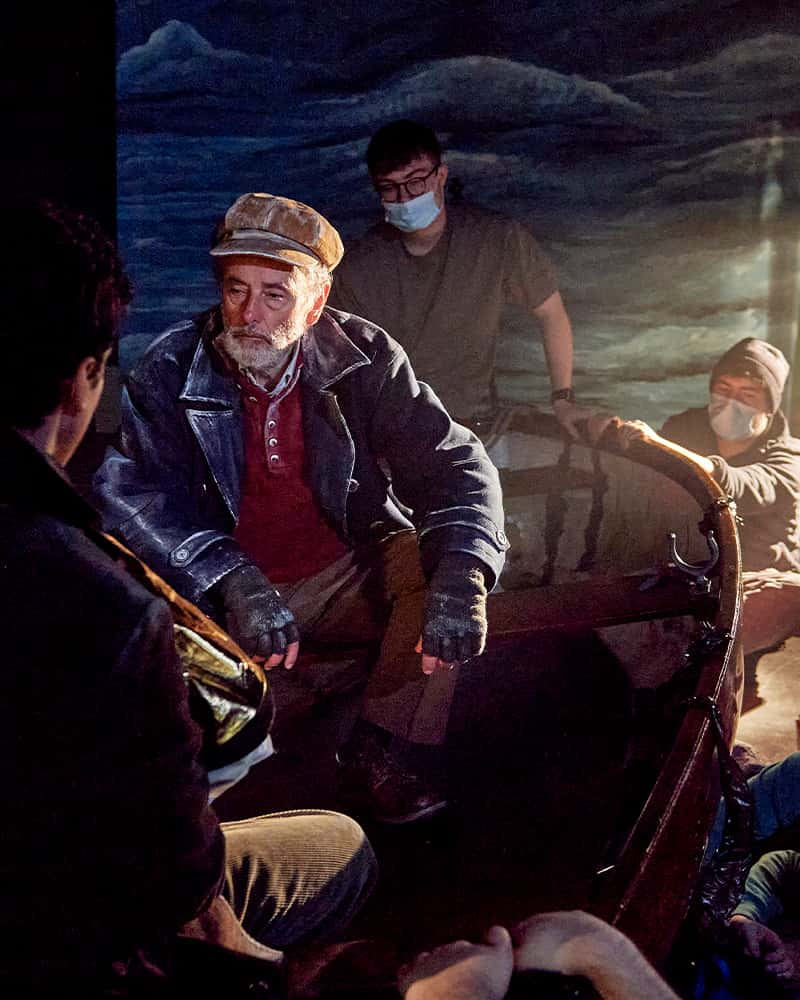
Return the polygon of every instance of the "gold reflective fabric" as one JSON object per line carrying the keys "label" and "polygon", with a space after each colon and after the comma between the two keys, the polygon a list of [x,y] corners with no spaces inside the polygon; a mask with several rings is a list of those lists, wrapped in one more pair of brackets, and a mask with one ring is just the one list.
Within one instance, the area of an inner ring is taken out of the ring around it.
{"label": "gold reflective fabric", "polygon": [[247,655],[229,635],[192,603],[183,597],[128,549],[109,534],[97,532],[94,540],[149,591],[164,599],[170,607],[175,628],[176,650],[181,661],[186,679],[206,704],[214,719],[216,744],[221,746],[237,736],[255,717],[269,690],[265,671]]}

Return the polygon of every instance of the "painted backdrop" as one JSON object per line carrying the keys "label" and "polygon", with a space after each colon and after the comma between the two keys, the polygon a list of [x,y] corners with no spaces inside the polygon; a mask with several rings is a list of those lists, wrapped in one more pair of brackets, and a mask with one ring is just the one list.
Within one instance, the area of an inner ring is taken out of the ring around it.
{"label": "painted backdrop", "polygon": [[[362,162],[367,141],[378,125],[398,117],[420,118],[438,130],[465,196],[528,221],[556,264],[576,339],[576,387],[583,400],[658,423],[669,413],[704,401],[710,363],[726,346],[745,335],[767,337],[794,353],[800,189],[800,12],[795,4],[728,0],[551,0],[458,4],[443,0],[348,0],[326,5],[309,0],[122,0],[117,4],[118,212],[121,247],[136,282],[136,298],[121,347],[124,371],[159,331],[216,300],[206,250],[215,219],[244,190],[271,191],[309,202],[329,216],[347,241],[375,219],[378,207]],[[543,402],[549,394],[541,346],[527,319],[511,314],[499,353],[501,396]]]}

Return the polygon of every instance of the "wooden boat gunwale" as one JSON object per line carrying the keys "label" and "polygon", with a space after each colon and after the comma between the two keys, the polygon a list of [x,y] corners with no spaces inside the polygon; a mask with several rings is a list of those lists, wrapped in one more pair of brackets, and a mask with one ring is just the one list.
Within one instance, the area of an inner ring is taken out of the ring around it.
{"label": "wooden boat gunwale", "polygon": [[[717,801],[714,733],[704,711],[688,707],[673,739],[666,746],[655,780],[620,836],[625,836],[607,867],[593,877],[586,908],[620,928],[657,967],[663,968],[689,907]],[[628,459],[659,472],[685,489],[716,534],[721,554],[711,577],[719,599],[691,601],[689,577],[677,579],[660,594],[643,595],[633,614],[627,603],[635,588],[619,588],[616,610],[612,592],[603,619],[562,623],[536,623],[532,612],[526,623],[545,628],[588,627],[654,618],[692,615],[699,607],[709,624],[705,632],[714,640],[701,655],[693,694],[711,699],[719,707],[727,741],[731,744],[738,714],[737,693],[739,650],[735,638],[741,603],[740,555],[734,510],[717,483],[698,466],[667,444],[639,441],[623,452],[609,434],[595,446],[598,451]],[[490,644],[505,641],[502,628],[493,628],[493,608],[513,605],[547,587],[490,595]],[[565,593],[571,588],[591,595],[609,579],[612,589],[625,577],[600,574],[591,579],[553,585],[553,591]],[[562,436],[553,419],[542,413],[532,431],[557,440]],[[526,624],[509,622],[506,637],[526,635]],[[310,690],[302,714],[328,694]],[[337,652],[358,651],[350,642]],[[299,807],[292,799],[287,808]],[[320,651],[309,651],[314,660]]]}
{"label": "wooden boat gunwale", "polygon": [[[717,807],[718,787],[715,771],[715,741],[708,715],[696,708],[688,708],[673,745],[648,796],[612,867],[597,875],[592,910],[631,937],[654,964],[663,968],[678,928],[688,912],[707,837]],[[627,458],[666,474],[691,494],[712,522],[720,550],[717,572],[719,579],[719,602],[713,626],[718,642],[704,658],[694,694],[709,699],[718,707],[728,745],[732,744],[739,712],[737,659],[740,655],[736,640],[741,604],[741,554],[735,520],[735,508],[713,478],[667,442],[640,441],[626,449]],[[679,865],[673,844],[679,836],[684,863]],[[600,442],[599,448],[619,455],[619,448]],[[663,891],[664,878],[669,874],[669,893]]]}

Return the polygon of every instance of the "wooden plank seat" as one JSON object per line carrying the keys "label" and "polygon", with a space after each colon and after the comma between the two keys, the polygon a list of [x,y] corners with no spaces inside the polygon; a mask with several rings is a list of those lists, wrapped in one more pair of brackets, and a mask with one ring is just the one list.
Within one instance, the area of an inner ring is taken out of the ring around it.
{"label": "wooden plank seat", "polygon": [[[656,578],[642,573],[588,578],[581,581],[520,589],[490,595],[488,600],[489,632],[487,647],[492,650],[512,641],[548,631],[579,631],[641,622],[690,616],[701,618],[714,613],[714,597],[698,598],[692,595],[685,577],[662,575]],[[271,677],[278,710],[275,725],[278,738],[289,736],[300,721],[309,717],[330,700],[351,695],[363,687],[378,651],[377,644],[321,643],[307,641],[302,644],[299,659],[290,674],[282,670],[271,671]]]}
{"label": "wooden plank seat", "polygon": [[490,643],[550,630],[597,628],[650,620],[702,614],[714,609],[714,599],[693,597],[686,578],[662,575],[656,578],[645,574],[593,577],[582,581],[508,591],[490,595],[488,602]]}

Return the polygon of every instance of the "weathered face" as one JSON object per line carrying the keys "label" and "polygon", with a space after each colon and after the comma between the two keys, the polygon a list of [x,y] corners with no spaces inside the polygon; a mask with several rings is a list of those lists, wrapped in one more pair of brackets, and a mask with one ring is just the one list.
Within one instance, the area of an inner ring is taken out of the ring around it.
{"label": "weathered face", "polygon": [[283,351],[301,338],[307,328],[318,320],[325,298],[324,292],[315,299],[310,280],[303,270],[269,259],[243,255],[229,257],[223,262],[221,285],[221,305],[224,329],[217,342],[221,350],[240,367],[255,371],[270,367],[277,353]]}
{"label": "weathered face", "polygon": [[406,202],[429,191],[433,191],[437,206],[441,207],[444,200],[444,190],[448,172],[447,164],[441,163],[437,166],[431,155],[424,154],[413,157],[405,166],[389,172],[373,175],[373,182],[382,202]]}
{"label": "weathered face", "polygon": [[732,399],[768,415],[771,410],[769,397],[763,385],[755,379],[745,376],[723,375],[714,381],[710,388],[712,393]]}

